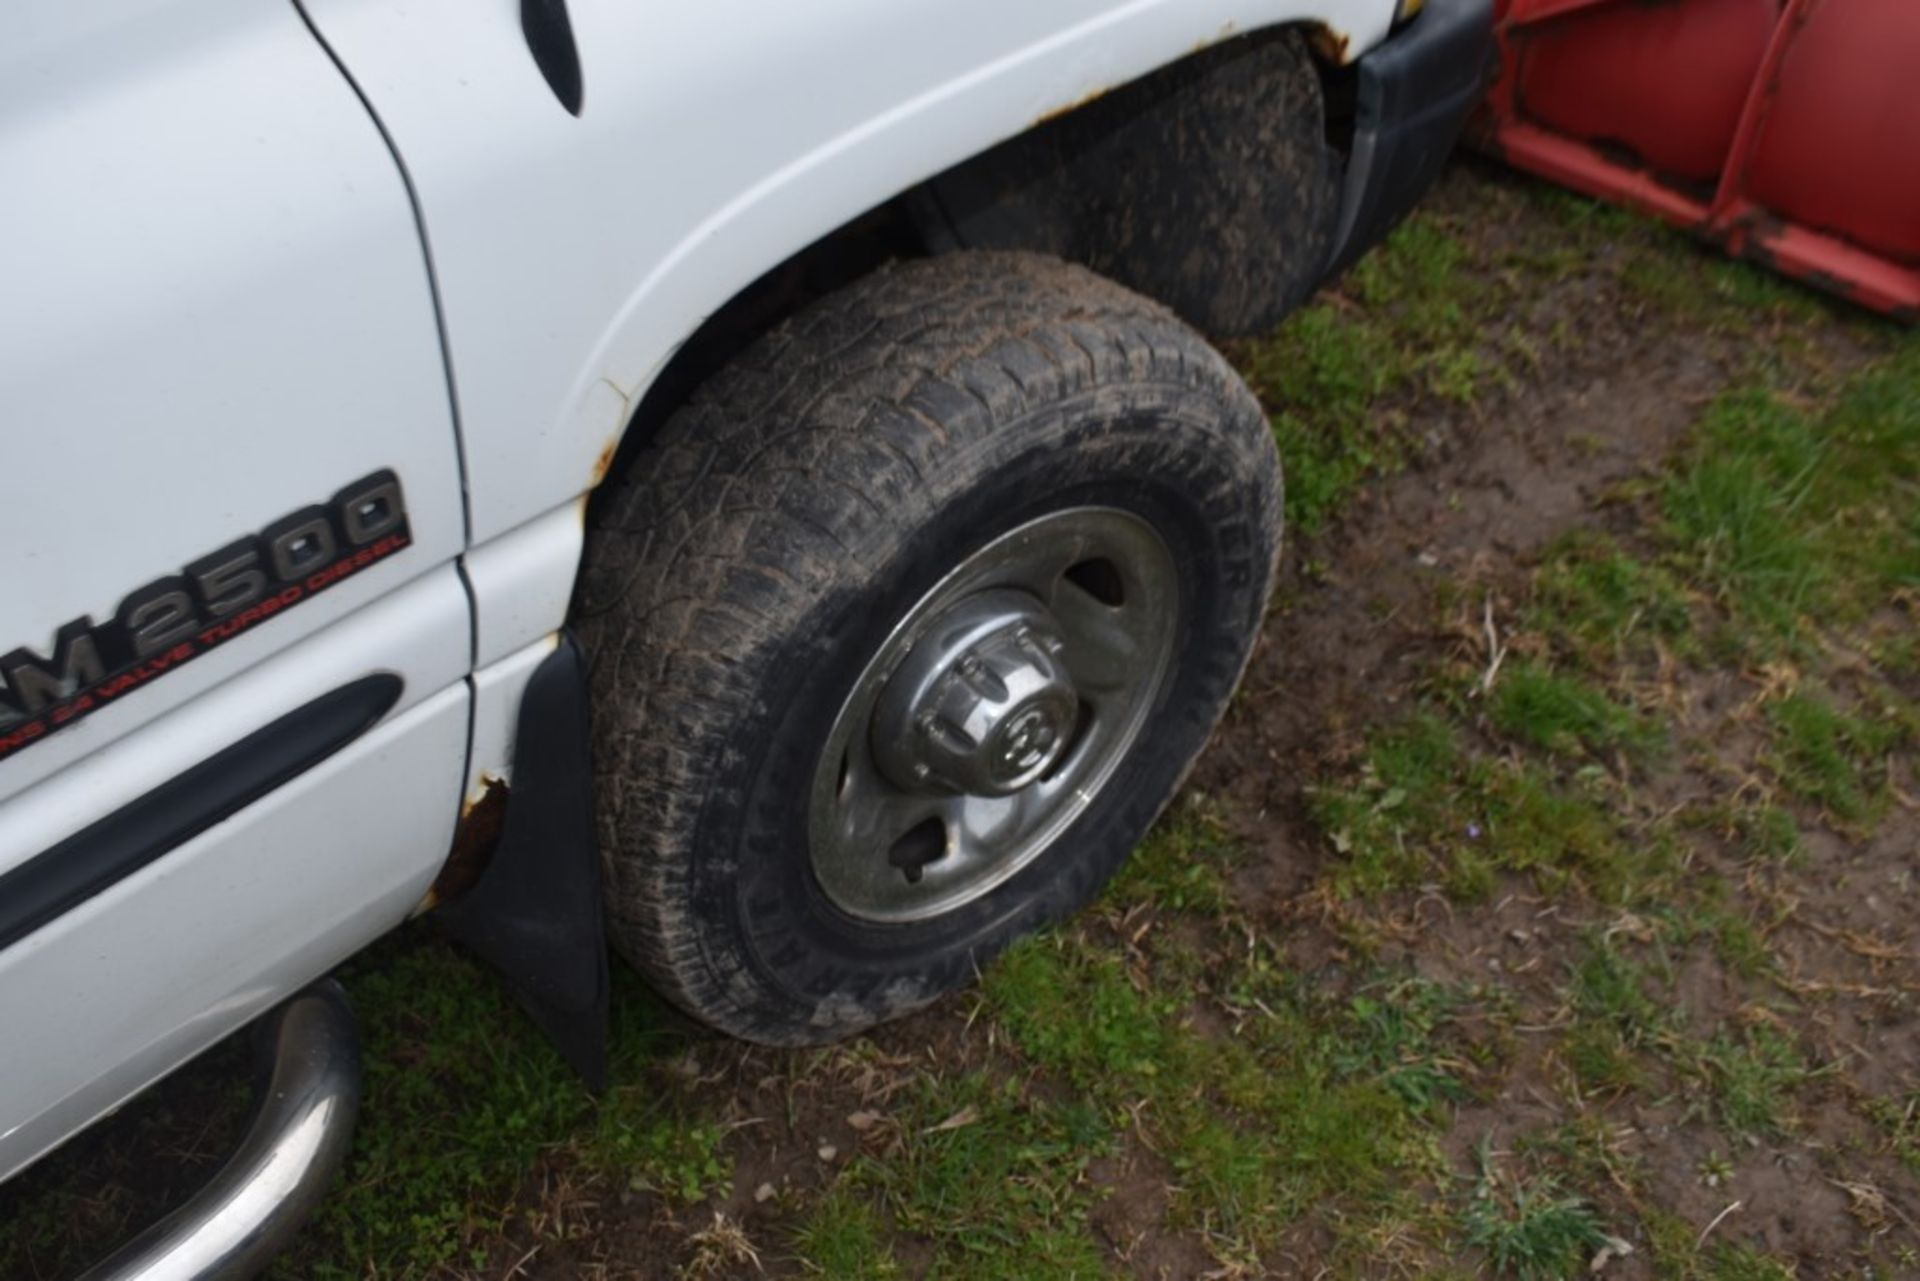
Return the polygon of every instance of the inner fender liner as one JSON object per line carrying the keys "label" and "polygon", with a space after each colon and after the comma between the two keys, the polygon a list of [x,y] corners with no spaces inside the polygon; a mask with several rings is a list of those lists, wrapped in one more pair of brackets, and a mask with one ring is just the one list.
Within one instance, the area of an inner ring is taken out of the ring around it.
{"label": "inner fender liner", "polygon": [[1048,254],[1084,265],[1161,302],[1213,337],[1262,334],[1303,300],[1319,280],[1339,206],[1339,155],[1328,142],[1322,77],[1298,31],[1273,28],[1219,44],[1036,127],[933,179],[910,195],[907,206],[933,249],[1015,249]]}

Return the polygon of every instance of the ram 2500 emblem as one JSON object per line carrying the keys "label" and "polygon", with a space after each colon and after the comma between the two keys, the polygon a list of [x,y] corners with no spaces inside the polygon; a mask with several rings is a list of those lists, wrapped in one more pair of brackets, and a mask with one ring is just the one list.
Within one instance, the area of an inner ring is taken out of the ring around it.
{"label": "ram 2500 emblem", "polygon": [[125,595],[110,619],[96,625],[89,615],[74,619],[57,628],[49,656],[21,647],[0,656],[0,761],[410,544],[410,533],[400,482],[393,472],[383,468],[341,489],[326,503],[301,508]]}

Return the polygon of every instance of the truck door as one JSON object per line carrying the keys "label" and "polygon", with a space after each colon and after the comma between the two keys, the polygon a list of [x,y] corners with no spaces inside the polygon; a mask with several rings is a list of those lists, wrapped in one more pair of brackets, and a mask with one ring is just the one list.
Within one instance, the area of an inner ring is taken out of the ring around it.
{"label": "truck door", "polygon": [[[0,14],[0,931],[0,1176],[397,921],[444,854],[458,799],[466,730],[470,614],[452,561],[465,542],[459,464],[427,268],[400,170],[351,87],[286,0],[17,0]],[[209,762],[257,776],[183,826],[140,828],[140,806]],[[265,770],[266,751],[295,731],[312,735],[323,710],[355,749]]]}

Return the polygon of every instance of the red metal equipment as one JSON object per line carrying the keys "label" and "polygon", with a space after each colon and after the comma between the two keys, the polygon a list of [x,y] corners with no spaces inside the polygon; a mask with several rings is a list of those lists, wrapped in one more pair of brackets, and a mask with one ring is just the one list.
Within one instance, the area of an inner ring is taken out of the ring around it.
{"label": "red metal equipment", "polygon": [[1693,231],[1739,255],[1913,323],[1920,320],[1920,0],[1495,0],[1500,76],[1468,131],[1475,143],[1514,164],[1591,195],[1626,204]]}

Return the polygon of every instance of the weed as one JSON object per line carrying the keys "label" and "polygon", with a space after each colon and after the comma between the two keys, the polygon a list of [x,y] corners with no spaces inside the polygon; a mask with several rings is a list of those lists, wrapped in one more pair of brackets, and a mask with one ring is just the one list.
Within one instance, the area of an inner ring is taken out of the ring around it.
{"label": "weed", "polygon": [[1489,1143],[1483,1142],[1479,1151],[1480,1175],[1460,1220],[1467,1243],[1483,1251],[1496,1271],[1525,1281],[1556,1281],[1580,1273],[1594,1253],[1610,1240],[1591,1205],[1583,1198],[1566,1194],[1550,1175],[1539,1175],[1529,1180],[1502,1179],[1494,1169]]}
{"label": "weed", "polygon": [[1723,1032],[1693,1052],[1690,1070],[1708,1086],[1716,1118],[1731,1135],[1742,1138],[1780,1135],[1789,1126],[1793,1092],[1813,1075],[1790,1039],[1771,1026],[1760,1024],[1746,1028],[1739,1037]]}

